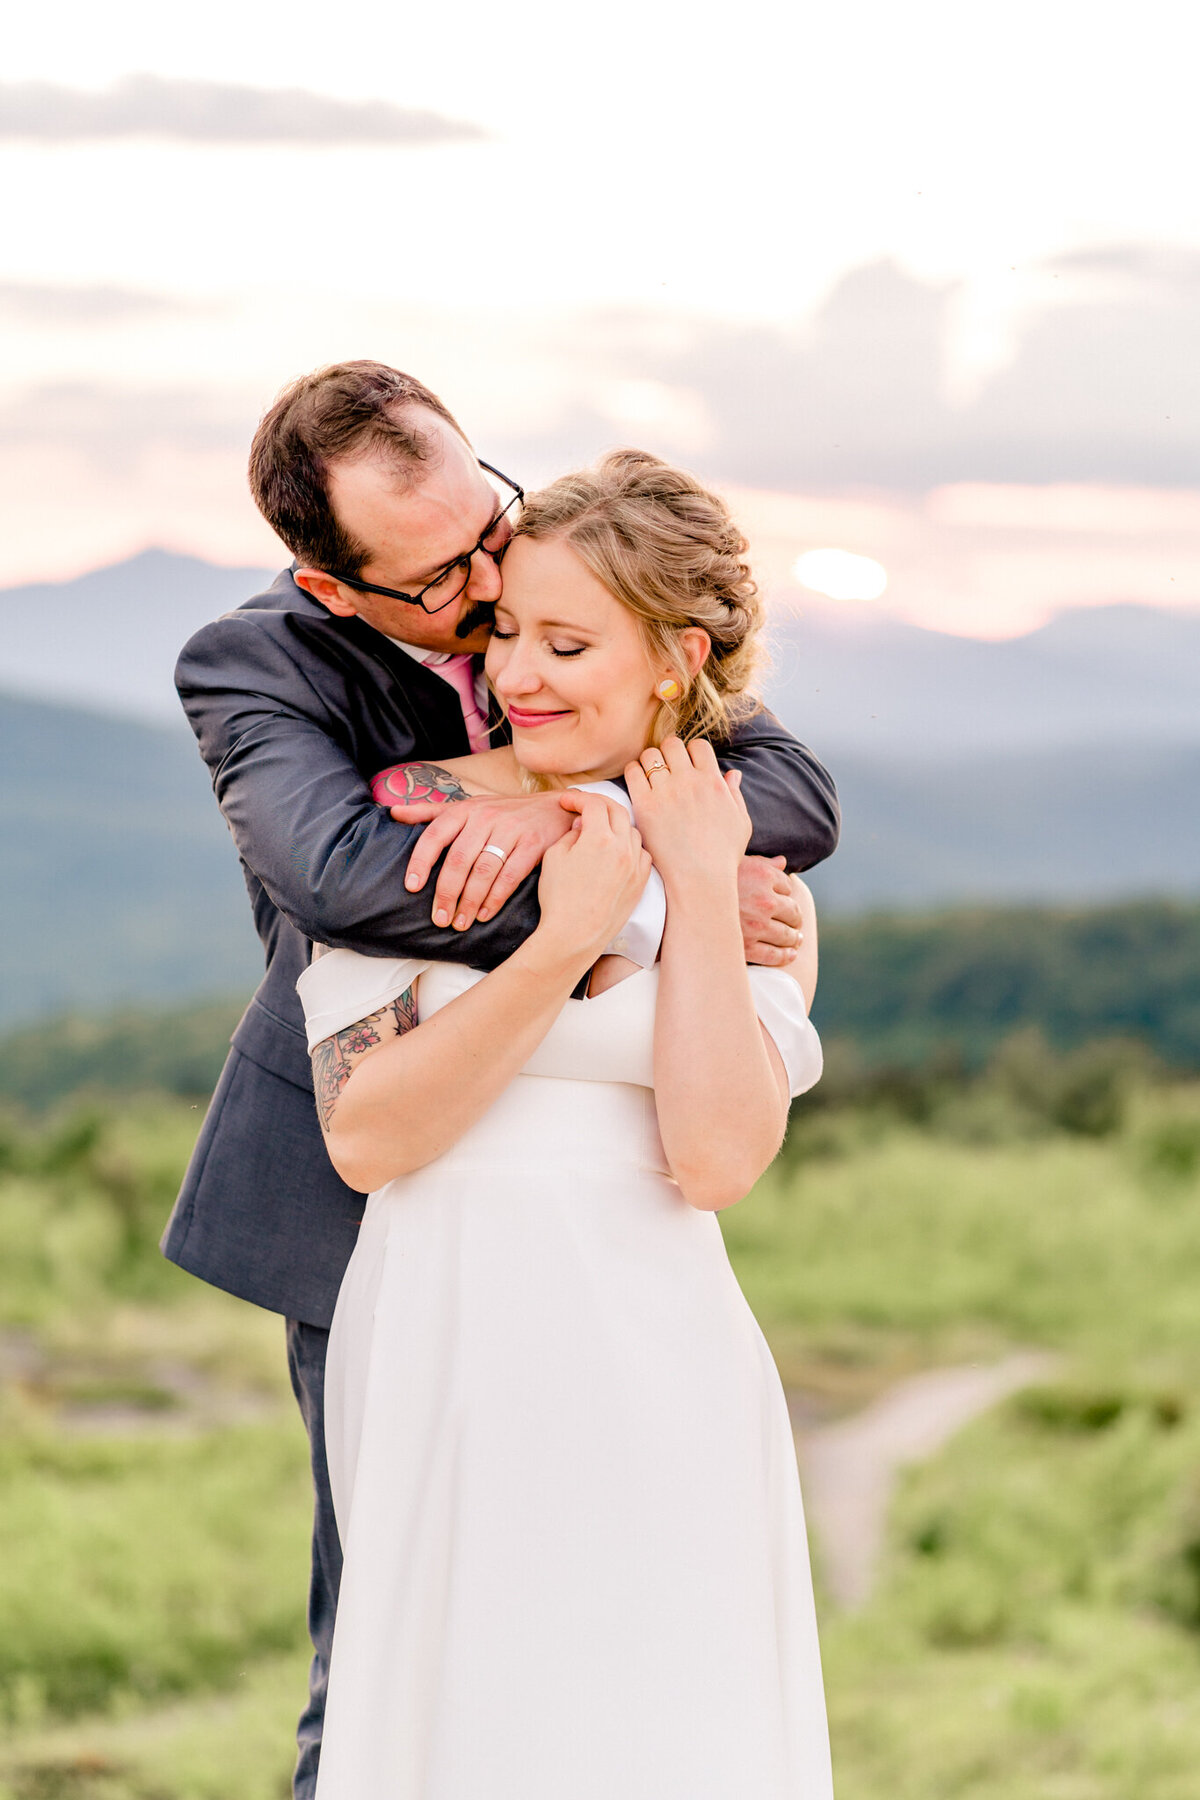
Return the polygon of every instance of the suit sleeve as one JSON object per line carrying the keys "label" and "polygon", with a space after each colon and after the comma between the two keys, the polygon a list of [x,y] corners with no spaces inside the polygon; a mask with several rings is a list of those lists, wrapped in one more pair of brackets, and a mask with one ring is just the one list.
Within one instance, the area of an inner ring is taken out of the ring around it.
{"label": "suit sleeve", "polygon": [[468,961],[479,968],[493,968],[533,931],[538,919],[536,872],[527,879],[495,918],[461,933],[434,928],[430,917],[432,884],[413,894],[404,887],[404,873],[419,832],[394,822],[372,798],[366,781],[338,740],[336,720],[287,647],[249,615],[232,614],[204,628],[187,644],[176,668],[176,686],[212,778],[217,799],[240,855],[280,911],[312,941],[377,955]]}
{"label": "suit sleeve", "polygon": [[747,853],[769,857],[784,855],[790,872],[804,871],[830,856],[838,845],[840,814],[834,782],[818,760],[765,708],[734,728],[728,743],[717,747],[721,766],[742,772],[742,793],[754,827]]}

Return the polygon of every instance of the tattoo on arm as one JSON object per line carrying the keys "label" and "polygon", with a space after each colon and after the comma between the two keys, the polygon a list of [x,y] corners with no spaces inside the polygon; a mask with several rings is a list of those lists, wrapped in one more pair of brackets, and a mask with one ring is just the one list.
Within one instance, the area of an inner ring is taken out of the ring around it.
{"label": "tattoo on arm", "polygon": [[359,1061],[390,1038],[400,1037],[417,1026],[415,987],[409,987],[391,1003],[320,1042],[311,1052],[315,1100],[322,1132],[328,1133],[339,1097]]}
{"label": "tattoo on arm", "polygon": [[375,780],[376,797],[388,804],[399,805],[421,802],[434,803],[452,802],[469,798],[467,791],[455,775],[436,764],[426,761],[408,761],[383,771]]}

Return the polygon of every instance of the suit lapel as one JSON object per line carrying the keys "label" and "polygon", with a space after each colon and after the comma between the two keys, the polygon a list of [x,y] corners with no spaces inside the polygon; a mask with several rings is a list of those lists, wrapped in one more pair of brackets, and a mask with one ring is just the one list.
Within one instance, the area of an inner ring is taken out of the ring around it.
{"label": "suit lapel", "polygon": [[410,656],[357,617],[337,621],[357,648],[382,670],[388,685],[399,689],[413,718],[415,746],[418,754],[425,756],[456,756],[470,753],[470,744],[458,696],[455,690],[433,670]]}

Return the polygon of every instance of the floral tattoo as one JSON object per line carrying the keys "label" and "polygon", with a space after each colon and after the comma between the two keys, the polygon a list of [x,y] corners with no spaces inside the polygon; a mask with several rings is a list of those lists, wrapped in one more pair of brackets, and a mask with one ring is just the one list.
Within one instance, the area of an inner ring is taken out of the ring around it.
{"label": "floral tattoo", "polygon": [[333,1034],[314,1047],[311,1056],[316,1104],[322,1131],[328,1134],[338,1099],[358,1060],[383,1043],[385,1037],[400,1037],[418,1024],[414,987],[409,987],[396,999],[360,1021]]}
{"label": "floral tattoo", "polygon": [[468,798],[467,791],[456,777],[444,768],[427,761],[416,760],[397,764],[379,772],[372,781],[372,795],[379,804],[391,806],[420,803],[447,803]]}

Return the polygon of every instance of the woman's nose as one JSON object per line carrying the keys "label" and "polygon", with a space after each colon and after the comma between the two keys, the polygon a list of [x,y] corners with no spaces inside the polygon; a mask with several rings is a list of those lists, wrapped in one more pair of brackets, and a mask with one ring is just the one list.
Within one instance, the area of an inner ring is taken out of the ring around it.
{"label": "woman's nose", "polygon": [[506,652],[503,664],[492,677],[494,689],[501,698],[509,698],[533,692],[540,684],[540,679],[529,655],[522,651],[518,641],[505,646]]}

